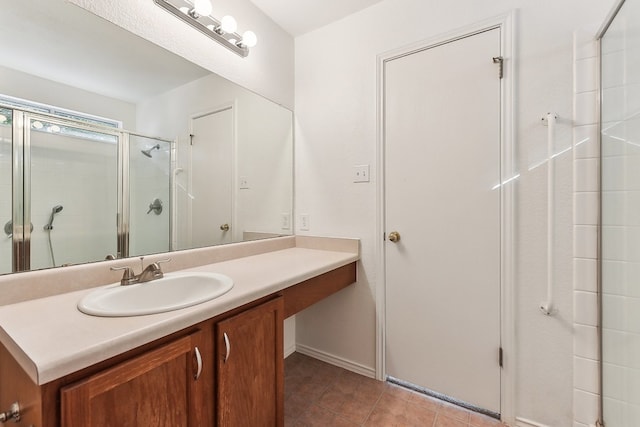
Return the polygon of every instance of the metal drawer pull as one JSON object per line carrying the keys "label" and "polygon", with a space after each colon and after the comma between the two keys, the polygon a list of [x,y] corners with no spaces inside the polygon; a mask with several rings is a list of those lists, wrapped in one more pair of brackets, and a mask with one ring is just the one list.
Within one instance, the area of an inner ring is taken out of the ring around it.
{"label": "metal drawer pull", "polygon": [[229,339],[227,333],[224,333],[223,335],[225,343],[226,349],[226,354],[224,360],[225,363],[228,359],[230,354],[231,347],[230,349],[230,344]]}
{"label": "metal drawer pull", "polygon": [[202,358],[199,350],[197,346],[193,348],[195,349],[194,350],[197,366],[197,371],[194,377],[196,381],[200,376],[202,372],[203,365],[202,362]]}

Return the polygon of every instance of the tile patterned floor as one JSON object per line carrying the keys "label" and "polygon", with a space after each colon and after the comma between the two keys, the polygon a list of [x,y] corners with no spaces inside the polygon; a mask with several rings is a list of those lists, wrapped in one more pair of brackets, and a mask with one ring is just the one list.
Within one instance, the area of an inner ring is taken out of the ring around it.
{"label": "tile patterned floor", "polygon": [[295,352],[285,360],[285,427],[305,427],[309,426],[332,427],[382,426],[388,427],[506,427],[499,421],[399,387],[362,376]]}

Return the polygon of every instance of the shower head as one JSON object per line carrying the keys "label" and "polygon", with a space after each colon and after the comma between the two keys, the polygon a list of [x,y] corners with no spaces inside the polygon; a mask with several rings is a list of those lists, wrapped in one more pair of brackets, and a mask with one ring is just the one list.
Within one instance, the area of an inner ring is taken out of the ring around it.
{"label": "shower head", "polygon": [[44,226],[44,230],[45,230],[49,231],[53,229],[52,223],[53,225],[54,216],[59,213],[63,210],[63,206],[61,205],[57,205],[53,207],[50,215],[49,222]]}
{"label": "shower head", "polygon": [[160,146],[161,145],[157,144],[156,145],[146,150],[141,150],[142,154],[150,158],[152,158],[151,151],[155,149],[156,149],[160,150]]}

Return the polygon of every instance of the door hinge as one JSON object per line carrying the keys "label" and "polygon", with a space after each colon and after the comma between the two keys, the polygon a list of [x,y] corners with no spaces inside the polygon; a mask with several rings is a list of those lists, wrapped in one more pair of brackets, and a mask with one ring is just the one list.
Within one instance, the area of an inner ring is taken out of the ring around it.
{"label": "door hinge", "polygon": [[504,74],[503,73],[503,64],[504,60],[502,56],[498,56],[492,58],[494,64],[499,64],[499,79],[502,79]]}
{"label": "door hinge", "polygon": [[190,139],[190,144],[192,147],[193,143],[194,134],[191,134],[189,135]]}
{"label": "door hinge", "polygon": [[498,362],[500,367],[502,368],[503,366],[503,350],[501,346],[499,349]]}

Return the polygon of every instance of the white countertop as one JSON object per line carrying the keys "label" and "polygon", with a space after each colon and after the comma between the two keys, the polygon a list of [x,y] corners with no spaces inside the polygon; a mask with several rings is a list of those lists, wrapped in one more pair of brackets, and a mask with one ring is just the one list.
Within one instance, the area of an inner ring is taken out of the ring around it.
{"label": "white countertop", "polygon": [[0,340],[36,384],[44,384],[147,343],[216,316],[237,307],[324,273],[348,264],[359,259],[358,253],[295,247],[187,269],[183,271],[204,271],[226,274],[234,280],[234,287],[226,294],[213,300],[184,309],[145,316],[110,318],[89,316],[77,310],[77,302],[92,289],[87,289],[18,303],[0,307]]}

